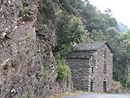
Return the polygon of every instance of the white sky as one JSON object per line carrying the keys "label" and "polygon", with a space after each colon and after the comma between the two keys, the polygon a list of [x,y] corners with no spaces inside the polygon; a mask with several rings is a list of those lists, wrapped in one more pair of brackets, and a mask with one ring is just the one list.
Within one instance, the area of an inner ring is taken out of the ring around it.
{"label": "white sky", "polygon": [[111,9],[114,17],[119,21],[123,23],[129,27],[130,29],[130,0],[89,0],[91,4],[95,5],[99,10],[103,11],[107,8]]}

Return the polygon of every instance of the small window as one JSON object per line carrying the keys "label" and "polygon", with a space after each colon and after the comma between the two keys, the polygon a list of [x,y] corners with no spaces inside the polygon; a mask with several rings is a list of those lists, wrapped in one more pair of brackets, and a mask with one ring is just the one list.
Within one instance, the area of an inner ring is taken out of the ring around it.
{"label": "small window", "polygon": [[108,52],[104,51],[104,64],[103,73],[106,74],[107,68],[107,64],[106,59],[107,61],[106,57],[107,59],[107,53]]}
{"label": "small window", "polygon": [[107,71],[107,68],[106,61],[104,61],[104,66],[103,71],[104,75]]}
{"label": "small window", "polygon": [[92,69],[92,73],[94,73],[94,67],[92,67],[91,71]]}
{"label": "small window", "polygon": [[93,92],[93,80],[91,80],[90,85],[90,91]]}
{"label": "small window", "polygon": [[106,92],[107,92],[107,84],[105,80],[103,83],[103,91]]}

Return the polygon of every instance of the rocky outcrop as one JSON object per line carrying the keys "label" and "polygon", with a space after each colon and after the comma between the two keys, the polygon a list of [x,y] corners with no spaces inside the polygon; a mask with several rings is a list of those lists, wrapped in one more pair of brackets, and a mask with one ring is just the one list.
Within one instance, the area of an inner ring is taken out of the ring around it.
{"label": "rocky outcrop", "polygon": [[[25,98],[28,96],[36,97],[41,96],[50,95],[54,93],[61,92],[69,90],[71,90],[71,81],[64,81],[60,83],[59,84],[56,80],[57,76],[55,59],[52,52],[52,48],[55,46],[56,40],[55,33],[53,29],[52,29],[48,32],[42,32],[36,35],[35,28],[37,16],[37,2],[34,0],[0,0],[0,57],[0,89],[0,98]],[[46,25],[50,25],[52,27],[52,23],[50,23]]]}

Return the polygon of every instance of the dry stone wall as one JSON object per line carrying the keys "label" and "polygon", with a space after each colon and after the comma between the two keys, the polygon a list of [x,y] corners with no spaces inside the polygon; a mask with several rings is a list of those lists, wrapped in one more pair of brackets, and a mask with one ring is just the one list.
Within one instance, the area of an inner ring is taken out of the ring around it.
{"label": "dry stone wall", "polygon": [[[89,79],[88,79],[90,74],[89,69],[90,65],[89,64],[89,59],[83,58],[86,53],[84,52],[78,52],[78,53],[74,53],[70,54],[67,58],[67,61],[72,71],[72,79],[74,87],[74,88],[78,90],[82,90],[87,91],[89,87],[88,88],[89,83]],[[84,55],[81,56],[82,53]],[[78,55],[76,54],[80,54]]]}
{"label": "dry stone wall", "polygon": [[[106,44],[103,45],[95,51],[84,51],[80,50],[78,51],[74,51],[68,54],[67,59],[69,65],[72,71],[72,79],[74,83],[74,87],[79,90],[89,91],[96,92],[111,92],[112,86],[112,75],[113,59],[113,55],[110,50]],[[104,70],[104,68],[105,64],[106,66]],[[106,69],[106,72],[103,71]]]}
{"label": "dry stone wall", "polygon": [[[110,50],[107,46],[108,45],[103,45],[102,47],[95,52],[93,58],[92,57],[93,61],[92,61],[94,66],[93,70],[93,74],[92,72],[90,76],[91,78],[92,81],[93,79],[93,91],[96,92],[104,92],[104,85],[103,83],[105,80],[106,84],[106,92],[111,92],[113,78],[112,80],[112,74],[113,60],[113,56]],[[104,74],[104,64],[106,64],[106,71]],[[104,51],[106,55],[106,57],[104,57],[104,56]]]}

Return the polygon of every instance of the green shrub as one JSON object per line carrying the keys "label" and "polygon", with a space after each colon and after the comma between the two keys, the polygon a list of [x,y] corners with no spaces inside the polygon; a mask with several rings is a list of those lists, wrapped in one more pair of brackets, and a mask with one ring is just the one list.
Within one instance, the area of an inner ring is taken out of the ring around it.
{"label": "green shrub", "polygon": [[71,71],[70,67],[69,67],[64,59],[58,59],[57,61],[57,65],[58,69],[57,67],[58,75],[58,79],[63,79],[69,77],[71,75]]}

